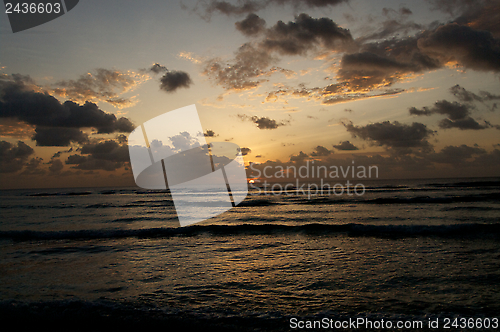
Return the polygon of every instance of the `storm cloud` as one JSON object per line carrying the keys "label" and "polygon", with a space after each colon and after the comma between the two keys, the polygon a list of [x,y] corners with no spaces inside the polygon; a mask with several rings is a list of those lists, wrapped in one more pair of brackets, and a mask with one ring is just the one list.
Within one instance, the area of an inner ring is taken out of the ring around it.
{"label": "storm cloud", "polygon": [[328,149],[323,146],[318,145],[310,155],[310,156],[315,157],[321,157],[328,156],[334,153],[333,151]]}
{"label": "storm cloud", "polygon": [[250,154],[252,150],[250,148],[246,147],[242,147],[241,150],[240,148],[242,156],[245,156],[249,154],[249,152]]}
{"label": "storm cloud", "polygon": [[204,133],[204,137],[216,137],[220,135],[216,134],[213,130],[208,130]]}
{"label": "storm cloud", "polygon": [[129,162],[129,150],[127,144],[120,144],[114,140],[107,140],[107,141],[95,143],[91,143],[83,145],[80,150],[80,155],[76,154],[68,156],[68,157],[65,163],[72,166],[72,168],[84,170],[100,170],[112,171],[122,167]]}
{"label": "storm cloud", "polygon": [[333,145],[334,148],[338,150],[349,151],[357,150],[360,148],[358,148],[353,144],[349,141],[343,141],[336,145]]}
{"label": "storm cloud", "polygon": [[349,30],[340,27],[333,21],[326,17],[315,19],[304,13],[297,15],[294,21],[286,23],[279,21],[272,27],[266,30],[265,35],[265,39],[262,43],[263,48],[271,51],[275,51],[283,55],[299,55],[304,54],[313,47],[320,46],[330,50],[344,50],[353,43],[353,39]]}
{"label": "storm cloud", "polygon": [[447,115],[447,117],[439,122],[439,127],[443,129],[457,128],[463,130],[471,129],[476,130],[485,129],[490,127],[489,123],[480,124],[470,116],[471,111],[473,107],[469,105],[456,102],[450,102],[446,100],[442,100],[435,103],[433,107],[423,107],[423,109],[418,109],[412,106],[409,110],[409,114],[420,116],[429,116],[435,114]]}
{"label": "storm cloud", "polygon": [[262,37],[257,40],[243,44],[236,52],[233,60],[225,61],[219,58],[215,58],[205,61],[204,73],[216,84],[227,90],[240,91],[253,89],[258,87],[269,79],[265,77],[275,73],[282,73],[289,77],[294,73],[292,71],[278,67],[272,67],[279,59],[276,55],[303,55],[314,50],[327,50],[341,51],[353,48],[354,42],[349,30],[341,28],[329,18],[313,18],[303,13],[295,17],[295,21],[286,22],[280,21],[270,28],[265,28],[265,21],[254,14],[249,14],[245,20],[236,23],[236,28],[246,35],[254,35]]}
{"label": "storm cloud", "polygon": [[23,142],[19,140],[16,145],[6,141],[0,141],[0,173],[11,173],[16,172],[22,169],[26,164],[29,157],[34,154],[34,150]]}
{"label": "storm cloud", "polygon": [[169,71],[160,78],[161,85],[160,83],[160,89],[166,92],[171,93],[175,91],[180,88],[189,88],[193,83],[188,73],[181,71]]}
{"label": "storm cloud", "polygon": [[440,58],[443,62],[457,61],[466,68],[482,71],[492,71],[496,72],[500,71],[500,41],[494,38],[491,32],[474,29],[468,26],[463,26],[456,23],[452,23],[440,27],[418,40],[418,45],[421,50],[431,56]]}
{"label": "storm cloud", "polygon": [[265,20],[261,18],[257,15],[253,13],[250,13],[244,20],[235,23],[236,29],[240,31],[243,34],[247,36],[257,35],[265,30],[265,26],[266,24]]}
{"label": "storm cloud", "polygon": [[[34,137],[38,145],[47,145],[61,146],[68,145],[70,141],[84,142],[84,136],[79,128],[95,128],[98,133],[130,132],[135,128],[128,118],[121,117],[118,120],[114,114],[103,112],[95,103],[87,102],[81,106],[71,101],[61,103],[54,97],[46,93],[37,92],[27,89],[24,85],[13,82],[4,82],[0,92],[0,118],[11,118],[36,126]],[[47,137],[51,129],[55,138]]]}
{"label": "storm cloud", "polygon": [[38,126],[35,130],[35,134],[32,138],[32,140],[36,141],[37,146],[69,146],[73,142],[82,144],[88,141],[88,135],[83,132],[77,128],[51,127]]}
{"label": "storm cloud", "polygon": [[355,126],[351,123],[346,123],[345,126],[348,132],[349,132],[355,137],[359,137],[364,140],[368,141],[374,145],[383,146],[387,148],[399,149],[414,148],[420,148],[429,149],[431,146],[428,140],[434,133],[432,130],[428,129],[426,125],[414,122],[410,125],[400,123],[397,121],[392,122],[388,121],[384,121],[363,126]]}

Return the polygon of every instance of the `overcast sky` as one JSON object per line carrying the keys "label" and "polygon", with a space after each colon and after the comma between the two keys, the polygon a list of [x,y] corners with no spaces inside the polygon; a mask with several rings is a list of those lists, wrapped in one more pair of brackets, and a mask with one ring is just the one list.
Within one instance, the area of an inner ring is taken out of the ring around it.
{"label": "overcast sky", "polygon": [[195,103],[208,141],[231,141],[243,148],[245,163],[259,163],[261,168],[270,165],[298,165],[314,160],[317,165],[361,164],[378,166],[382,178],[414,178],[499,176],[500,150],[500,21],[500,1],[440,0],[412,1],[311,0],[171,1],[82,0],[75,8],[61,17],[40,26],[13,34],[4,11],[0,26],[0,188],[133,185],[126,137],[135,127],[156,116]]}

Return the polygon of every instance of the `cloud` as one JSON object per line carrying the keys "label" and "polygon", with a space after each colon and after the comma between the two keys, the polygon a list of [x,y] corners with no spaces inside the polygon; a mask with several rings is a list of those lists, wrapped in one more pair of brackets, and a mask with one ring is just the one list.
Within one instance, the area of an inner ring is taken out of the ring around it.
{"label": "cloud", "polygon": [[256,124],[259,129],[277,129],[278,127],[288,125],[290,122],[290,120],[279,122],[275,120],[268,117],[264,117],[250,116],[242,114],[238,114],[237,116],[243,121],[250,121]]}
{"label": "cloud", "polygon": [[242,91],[252,89],[258,87],[263,82],[268,81],[262,76],[269,75],[273,71],[265,71],[276,61],[267,51],[256,48],[256,46],[250,43],[245,43],[236,52],[234,60],[227,62],[215,57],[205,62],[203,73],[218,85],[222,86],[225,90]]}
{"label": "cloud", "polygon": [[439,127],[443,129],[456,128],[463,130],[471,129],[474,130],[486,129],[492,126],[486,123],[482,125],[472,118],[470,115],[473,106],[456,102],[451,102],[444,100],[442,100],[435,103],[433,107],[425,107],[422,109],[418,109],[412,106],[409,110],[409,114],[420,116],[429,116],[435,114],[447,115],[448,117],[439,122]]}
{"label": "cloud", "polygon": [[279,60],[275,55],[303,55],[309,51],[320,48],[339,51],[353,48],[353,39],[349,31],[340,27],[329,18],[323,18],[315,19],[306,14],[300,14],[292,21],[286,23],[279,21],[273,26],[266,29],[264,20],[254,14],[250,14],[242,21],[236,23],[236,28],[246,35],[259,35],[261,39],[243,44],[236,52],[233,60],[225,61],[219,58],[215,58],[205,61],[203,73],[218,85],[229,91],[243,91],[257,88],[264,82],[268,81],[267,76],[276,73],[283,73],[289,78],[293,72],[279,67],[271,67]]}
{"label": "cloud", "polygon": [[477,147],[472,147],[465,145],[459,146],[447,146],[438,153],[434,153],[430,154],[427,158],[433,162],[449,164],[457,165],[465,163],[469,159],[475,155],[479,155],[486,154],[486,151],[484,149]]}
{"label": "cloud", "polygon": [[405,74],[417,72],[423,70],[422,66],[414,62],[405,62],[399,61],[393,58],[384,56],[369,52],[361,52],[363,53],[346,54],[342,57],[341,66],[336,79],[343,83],[338,87],[354,91],[360,91],[364,92],[379,88],[387,87],[392,85],[398,80],[402,78]]}
{"label": "cloud", "polygon": [[260,18],[257,14],[251,13],[243,20],[235,23],[236,29],[240,31],[242,33],[247,36],[251,36],[256,35],[264,31],[266,23],[264,19]]}
{"label": "cloud", "polygon": [[175,91],[180,88],[188,88],[193,83],[188,73],[180,71],[168,71],[160,80],[161,83],[160,88],[162,90],[170,93]]}
{"label": "cloud", "polygon": [[485,91],[480,91],[478,95],[474,93],[469,91],[457,84],[450,88],[450,92],[458,99],[462,102],[469,103],[479,102],[488,107],[492,112],[497,108],[497,104],[495,102],[491,107],[485,102],[495,100],[500,100],[500,95],[495,95]]}
{"label": "cloud", "polygon": [[303,152],[301,150],[298,155],[292,155],[290,158],[290,162],[298,163],[302,163],[305,160],[309,158],[309,156]]}
{"label": "cloud", "polygon": [[204,134],[205,137],[216,137],[220,135],[216,134],[213,130],[207,130]]}
{"label": "cloud", "polygon": [[458,99],[463,102],[471,102],[478,101],[482,102],[483,98],[469,91],[457,84],[457,85],[454,86],[450,88],[450,92]]}
{"label": "cloud", "polygon": [[482,71],[492,71],[496,72],[500,71],[500,41],[494,38],[490,32],[477,30],[467,26],[462,26],[455,23],[451,23],[446,25],[441,26],[434,31],[424,36],[418,40],[418,46],[424,52],[434,57],[439,57],[443,62],[457,61],[466,68]]}
{"label": "cloud", "polygon": [[251,154],[251,149],[247,147],[242,147],[241,150],[242,155],[244,156],[249,154],[250,152]]}
{"label": "cloud", "polygon": [[263,48],[271,51],[275,51],[283,55],[299,55],[304,54],[309,50],[320,45],[329,50],[345,50],[353,45],[353,38],[348,30],[340,27],[330,19],[325,17],[317,19],[313,18],[306,14],[302,13],[296,17],[294,22],[291,21],[287,23],[279,21],[272,27],[265,31],[265,38],[261,44]]}
{"label": "cloud", "polygon": [[93,102],[104,101],[111,104],[116,107],[121,108],[133,106],[136,103],[131,99],[121,98],[120,95],[131,91],[139,85],[149,79],[148,76],[138,72],[128,71],[112,70],[99,68],[94,71],[81,76],[75,80],[62,80],[54,84],[54,88],[48,89],[48,92],[81,104],[88,101]]}
{"label": "cloud", "polygon": [[129,162],[129,150],[127,144],[121,144],[113,140],[108,140],[103,142],[84,144],[80,150],[80,155],[76,154],[68,156],[68,157],[65,163],[72,166],[72,168],[84,170],[98,170],[100,169],[108,171],[113,171],[122,167]]}
{"label": "cloud", "polygon": [[43,163],[43,159],[41,158],[36,157],[31,159],[28,163],[26,163],[24,170],[19,174],[22,175],[42,175],[46,173],[46,170],[45,170],[40,167]]}
{"label": "cloud", "polygon": [[357,42],[364,42],[368,40],[375,39],[380,39],[397,36],[399,34],[407,36],[412,31],[417,30],[421,30],[425,29],[425,27],[412,21],[408,21],[409,16],[412,15],[412,11],[408,8],[402,6],[399,11],[397,11],[391,8],[383,8],[382,11],[383,15],[388,18],[386,20],[380,23],[380,28],[373,28],[367,29],[371,33],[365,36],[357,38]]}
{"label": "cloud", "polygon": [[127,144],[120,144],[114,140],[107,140],[107,141],[96,143],[87,144],[82,146],[80,150],[81,154],[91,155],[93,157],[97,159],[107,160],[121,162],[129,162],[129,150]]}
{"label": "cloud", "polygon": [[392,122],[388,121],[384,121],[363,126],[355,126],[351,123],[344,124],[348,132],[349,132],[355,137],[359,137],[370,142],[374,145],[383,146],[387,148],[399,150],[398,153],[407,152],[409,148],[421,148],[425,150],[432,148],[428,140],[434,133],[433,131],[427,128],[424,124],[415,122],[410,125],[400,123],[397,121]]}
{"label": "cloud", "polygon": [[150,71],[156,74],[160,74],[159,73],[168,71],[167,67],[164,66],[159,64],[160,63],[155,63],[149,68],[149,72]]}
{"label": "cloud", "polygon": [[13,173],[18,171],[22,169],[26,164],[27,160],[34,152],[32,148],[21,141],[17,141],[17,146],[9,142],[5,141],[0,141],[0,173]]}
{"label": "cloud", "polygon": [[456,19],[456,22],[460,23],[460,24],[469,26],[477,30],[482,30],[491,32],[496,39],[500,38],[500,27],[498,15],[500,11],[500,2],[497,0],[487,0],[485,1],[472,1],[470,2],[474,7],[464,11],[460,17]]}
{"label": "cloud", "polygon": [[60,159],[53,159],[50,161],[50,165],[49,170],[51,173],[59,173],[65,167]]}
{"label": "cloud", "polygon": [[323,146],[318,145],[310,155],[312,157],[321,157],[328,156],[334,153],[332,150],[329,150]]}
{"label": "cloud", "polygon": [[189,88],[193,83],[188,73],[181,71],[171,71],[167,69],[167,67],[158,63],[155,63],[149,68],[142,71],[151,72],[155,74],[165,73],[160,79],[160,89],[166,92],[171,93],[175,92],[178,88]]}
{"label": "cloud", "polygon": [[350,151],[354,150],[358,150],[360,149],[355,146],[349,141],[342,141],[344,142],[340,142],[338,145],[334,145],[332,146],[338,150]]}
{"label": "cloud", "polygon": [[34,126],[30,125],[18,120],[5,118],[1,120],[0,127],[0,137],[7,137],[21,139],[27,139],[33,136],[34,132]]}
{"label": "cloud", "polygon": [[88,141],[88,135],[84,133],[80,130],[76,128],[54,127],[50,127],[38,126],[35,130],[35,134],[32,138],[32,140],[36,140],[37,146],[69,146],[73,142],[82,144]]}
{"label": "cloud", "polygon": [[[36,126],[35,135],[38,144],[46,146],[49,142],[53,142],[55,146],[67,145],[69,141],[84,141],[84,137],[79,128],[95,128],[99,133],[130,132],[134,129],[134,125],[127,118],[121,117],[118,120],[114,114],[103,112],[95,103],[87,102],[81,106],[71,101],[67,101],[61,104],[57,99],[47,93],[34,92],[22,84],[11,82],[3,82],[0,86],[0,118],[6,118],[15,119]],[[54,132],[55,138],[50,138],[49,128],[53,128]],[[56,140],[61,137],[61,141]]]}

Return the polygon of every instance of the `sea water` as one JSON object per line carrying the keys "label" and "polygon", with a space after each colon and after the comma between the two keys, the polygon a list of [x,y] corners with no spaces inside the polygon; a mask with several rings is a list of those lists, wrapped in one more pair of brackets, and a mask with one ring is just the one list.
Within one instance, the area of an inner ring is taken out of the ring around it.
{"label": "sea water", "polygon": [[[187,227],[179,227],[173,203],[168,193],[137,188],[101,188],[8,190],[0,192],[0,313],[4,327],[13,322],[13,329],[44,327],[62,331],[157,330],[165,331],[194,328],[206,331],[279,331],[300,330],[298,323],[341,322],[357,319],[374,322],[386,321],[423,322],[425,326],[438,319],[440,328],[462,318],[486,321],[500,316],[500,179],[443,180],[375,181],[367,185],[363,195],[312,195],[294,189],[279,195],[268,188],[251,189],[246,200],[229,211],[209,220]],[[214,192],[207,202],[217,205]],[[332,326],[317,326],[317,330],[336,329]],[[186,197],[195,194],[186,190]],[[342,330],[354,330],[351,325]]]}

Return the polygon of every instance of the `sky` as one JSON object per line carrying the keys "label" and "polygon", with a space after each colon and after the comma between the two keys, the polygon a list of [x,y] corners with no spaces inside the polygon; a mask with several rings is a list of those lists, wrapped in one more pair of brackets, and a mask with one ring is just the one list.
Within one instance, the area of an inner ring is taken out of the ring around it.
{"label": "sky", "polygon": [[207,142],[233,142],[241,147],[249,178],[255,176],[250,168],[300,166],[314,161],[315,165],[355,165],[378,166],[380,178],[391,179],[500,176],[500,53],[500,1],[443,0],[405,1],[318,0],[170,1],[81,0],[75,8],[59,18],[29,30],[13,33],[4,10],[0,20],[0,189],[57,187],[134,186],[127,145],[128,134],[143,123],[163,113],[195,104]]}

